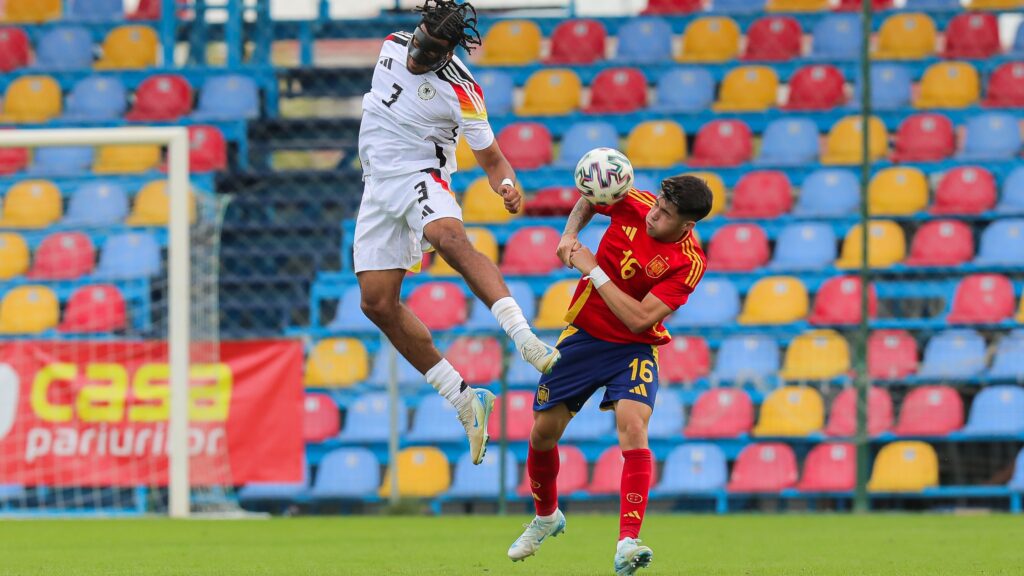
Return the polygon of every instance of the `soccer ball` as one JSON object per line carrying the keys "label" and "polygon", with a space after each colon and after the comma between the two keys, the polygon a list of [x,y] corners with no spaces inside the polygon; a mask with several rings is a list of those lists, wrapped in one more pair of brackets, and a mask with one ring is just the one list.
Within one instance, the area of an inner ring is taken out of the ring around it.
{"label": "soccer ball", "polygon": [[631,164],[624,154],[615,149],[603,147],[590,150],[580,159],[574,173],[576,186],[582,196],[593,204],[605,206],[611,205],[622,199],[632,187],[634,182],[634,172]]}

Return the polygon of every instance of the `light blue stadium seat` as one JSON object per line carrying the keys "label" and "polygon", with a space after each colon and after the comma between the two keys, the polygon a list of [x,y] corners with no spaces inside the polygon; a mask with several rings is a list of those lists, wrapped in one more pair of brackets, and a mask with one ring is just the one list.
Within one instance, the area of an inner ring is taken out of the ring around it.
{"label": "light blue stadium seat", "polygon": [[678,394],[670,388],[664,387],[659,390],[655,403],[655,407],[648,426],[648,436],[653,439],[678,439],[682,433],[685,424],[683,404]]}
{"label": "light blue stadium seat", "polygon": [[832,226],[824,223],[804,222],[786,226],[780,233],[777,239],[773,258],[769,265],[772,269],[803,270],[819,269],[828,266],[837,259],[837,240]]}
{"label": "light blue stadium seat", "polygon": [[976,331],[967,329],[951,329],[937,334],[928,341],[924,353],[924,357],[918,375],[923,378],[968,378],[980,373],[985,367],[985,341]]}
{"label": "light blue stadium seat", "polygon": [[590,398],[578,413],[572,418],[563,435],[562,440],[569,443],[575,442],[600,440],[614,437],[615,431],[614,413],[610,411],[601,411],[599,407],[603,392],[599,392]]}
{"label": "light blue stadium seat", "polygon": [[0,502],[10,502],[23,500],[28,496],[27,492],[23,486],[19,484],[0,484]]}
{"label": "light blue stadium seat", "polygon": [[587,152],[597,147],[619,148],[619,136],[614,126],[609,123],[601,121],[582,121],[574,124],[568,129],[563,137],[558,158],[554,163],[555,167],[574,169],[582,156]]}
{"label": "light blue stadium seat", "polygon": [[826,217],[849,216],[855,214],[859,206],[860,199],[859,180],[853,171],[839,169],[822,169],[814,172],[807,176],[802,184],[799,197],[792,213],[797,216],[812,217]]}
{"label": "light blue stadium seat", "polygon": [[1024,389],[1018,386],[1002,385],[983,388],[979,394],[975,397],[971,405],[968,421],[962,432],[968,435],[1016,435],[1024,433]]}
{"label": "light blue stadium seat", "polygon": [[[873,110],[893,110],[910,107],[911,101],[912,80],[909,69],[901,64],[887,63],[883,62],[872,65],[870,73],[871,77],[871,98]],[[859,76],[855,83],[853,95],[849,107],[855,109],[859,109],[860,81]]]}
{"label": "light blue stadium seat", "polygon": [[158,274],[161,269],[161,258],[160,247],[154,235],[142,232],[133,232],[111,236],[104,242],[98,265],[93,275],[95,278],[110,279],[144,278]]}
{"label": "light blue stadium seat", "polygon": [[486,107],[489,115],[498,116],[508,115],[512,112],[514,104],[513,98],[515,87],[512,77],[503,72],[495,70],[483,70],[474,76],[484,93]]}
{"label": "light blue stadium seat", "polygon": [[727,466],[725,456],[721,449],[713,444],[703,443],[689,443],[678,446],[671,451],[666,459],[660,482],[653,490],[655,496],[667,496],[710,492],[724,489],[727,481]]}
{"label": "light blue stadium seat", "polygon": [[[636,172],[634,175],[634,188],[650,192],[656,195],[660,193],[660,180],[646,172]],[[595,214],[592,222],[606,226],[610,221],[609,217],[601,214]]]}
{"label": "light blue stadium seat", "polygon": [[94,148],[90,147],[38,147],[35,152],[32,165],[29,169],[29,173],[43,175],[77,175],[91,172],[94,159]]}
{"label": "light blue stadium seat", "polygon": [[1010,490],[1020,491],[1024,491],[1024,448],[1022,448],[1016,460],[1014,474],[1009,484]]}
{"label": "light blue stadium seat", "polygon": [[1010,114],[1000,113],[985,113],[968,118],[966,125],[966,135],[963,150],[957,157],[962,160],[979,161],[1008,160],[1015,158],[1019,155],[1021,147],[1021,138],[1019,124],[1016,118]]}
{"label": "light blue stadium seat", "polygon": [[[511,295],[519,305],[527,321],[532,322],[536,313],[536,297],[528,283],[520,281],[508,281],[507,285]],[[488,307],[481,300],[474,298],[470,316],[465,327],[472,330],[490,330],[501,331],[500,326]]]}
{"label": "light blue stadium seat", "polygon": [[981,234],[979,250],[974,263],[981,265],[1017,265],[1024,264],[1024,219],[1014,219],[994,220]]}
{"label": "light blue stadium seat", "polygon": [[373,322],[365,316],[361,309],[360,303],[361,299],[361,293],[358,285],[354,285],[347,288],[339,301],[334,318],[326,327],[331,330],[350,332],[375,332],[379,330]]}
{"label": "light blue stadium seat", "polygon": [[764,133],[759,157],[755,160],[755,164],[775,166],[797,166],[817,162],[819,153],[820,134],[814,121],[807,118],[780,118],[769,123]]}
{"label": "light blue stadium seat", "polygon": [[601,226],[591,223],[579,234],[578,239],[582,245],[586,247],[596,254],[598,247],[603,236],[607,229],[607,226]]}
{"label": "light blue stadium seat", "polygon": [[996,211],[1008,214],[1024,214],[1024,166],[1019,166],[1013,170],[1003,183],[1002,192],[999,203],[995,208]]}
{"label": "light blue stadium seat", "polygon": [[906,4],[903,8],[904,11],[913,12],[948,11],[961,11],[962,7],[959,0],[906,0]]}
{"label": "light blue stadium seat", "polygon": [[622,63],[641,64],[668,62],[672,60],[672,31],[668,22],[661,18],[655,17],[641,17],[629,20],[620,27],[617,37],[618,45],[615,60]]}
{"label": "light blue stadium seat", "polygon": [[652,107],[653,111],[664,114],[679,113],[691,113],[709,110],[714,102],[715,94],[715,83],[711,74],[707,69],[694,67],[672,69],[663,75],[658,82],[656,90],[656,100]]}
{"label": "light blue stadium seat", "polygon": [[87,21],[91,22],[118,21],[123,20],[125,16],[123,0],[73,0],[70,7],[69,17],[74,20]]}
{"label": "light blue stadium seat", "polygon": [[[450,489],[445,495],[450,498],[473,499],[486,499],[497,498],[499,494],[500,478],[500,466],[499,459],[500,451],[492,449],[485,456],[484,460],[478,465],[474,465],[469,452],[464,453],[458,460],[455,466],[453,481]],[[505,453],[506,472],[505,483],[505,494],[514,494],[519,481],[518,463],[513,452],[509,451]]]}
{"label": "light blue stadium seat", "polygon": [[989,377],[1000,378],[1010,378],[1020,381],[1024,381],[1024,331],[1018,329],[1003,337],[999,342],[991,368],[988,373]]}
{"label": "light blue stadium seat", "polygon": [[667,321],[667,326],[679,328],[698,326],[720,326],[734,323],[740,311],[740,298],[736,287],[726,279],[704,279],[699,283],[693,293],[689,296],[688,303],[677,310]]}
{"label": "light blue stadium seat", "polygon": [[748,14],[762,12],[765,8],[765,0],[712,0],[712,10],[717,13],[732,14]]}
{"label": "light blue stadium seat", "polygon": [[89,76],[76,83],[67,99],[66,110],[62,117],[66,120],[73,121],[104,121],[118,119],[124,116],[128,106],[126,90],[119,79],[108,76]]}
{"label": "light blue stadium seat", "polygon": [[303,466],[303,478],[301,482],[295,483],[256,482],[247,484],[238,490],[238,499],[242,504],[273,501],[277,502],[294,500],[304,495],[309,487],[309,468],[304,461]]}
{"label": "light blue stadium seat", "polygon": [[417,407],[413,419],[413,424],[407,439],[414,442],[428,442],[432,443],[461,441],[465,439],[466,433],[458,419],[456,410],[443,396],[433,394],[424,397]]}
{"label": "light blue stadium seat", "polygon": [[1024,54],[1024,25],[1019,25],[1016,31],[1010,53],[1015,57],[1019,57]]}
{"label": "light blue stadium seat", "polygon": [[233,74],[208,78],[204,83],[199,95],[198,106],[191,116],[193,120],[206,122],[211,121],[224,121],[250,119],[259,117],[259,91],[253,79],[245,76]]}
{"label": "light blue stadium seat", "polygon": [[330,500],[360,499],[375,496],[381,483],[380,464],[371,451],[358,447],[347,447],[332,451],[322,458],[310,494],[312,499],[321,501]]}
{"label": "light blue stadium seat", "polygon": [[[360,396],[349,406],[345,413],[343,428],[339,436],[339,440],[350,443],[385,442],[389,439],[389,427],[390,419],[388,394],[383,392],[371,392]],[[400,435],[404,435],[407,425],[408,417],[404,401],[399,397],[399,421],[398,430]]]}
{"label": "light blue stadium seat", "polygon": [[712,380],[731,382],[741,382],[762,381],[776,374],[780,368],[780,353],[778,344],[773,338],[763,335],[741,335],[726,338],[722,343],[717,354],[715,367],[710,376]]}
{"label": "light blue stadium seat", "polygon": [[[396,360],[398,376],[398,386],[405,388],[418,388],[427,385],[424,376],[401,355],[396,353]],[[390,370],[388,360],[388,349],[382,348],[375,357],[368,384],[382,388],[386,387],[390,376]]]}
{"label": "light blue stadium seat", "polygon": [[129,213],[129,198],[122,186],[117,181],[95,180],[86,183],[79,187],[72,195],[68,204],[68,210],[60,223],[71,226],[110,226],[122,223]]}
{"label": "light blue stadium seat", "polygon": [[833,14],[821,18],[812,30],[813,39],[811,57],[817,59],[835,61],[855,60],[860,57],[861,47],[861,29],[860,18],[853,14]]}
{"label": "light blue stadium seat", "polygon": [[36,56],[34,67],[45,70],[73,70],[90,69],[93,65],[93,44],[91,36],[87,29],[76,26],[64,26],[51,29],[42,35],[37,43],[35,52]]}

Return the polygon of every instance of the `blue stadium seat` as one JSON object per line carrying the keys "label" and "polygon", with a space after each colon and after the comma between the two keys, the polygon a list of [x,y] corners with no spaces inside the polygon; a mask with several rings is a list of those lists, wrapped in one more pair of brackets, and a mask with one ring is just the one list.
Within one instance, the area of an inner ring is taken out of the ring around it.
{"label": "blue stadium seat", "polygon": [[1017,265],[1024,264],[1024,219],[1003,219],[994,221],[981,233],[980,244],[974,263],[981,265]]}
{"label": "blue stadium seat", "polygon": [[161,258],[160,247],[155,237],[150,234],[137,232],[113,235],[104,242],[98,266],[92,275],[96,278],[110,279],[127,278],[143,278],[158,274],[161,269]]}
{"label": "blue stadium seat", "polygon": [[671,70],[662,76],[658,82],[656,90],[656,101],[651,107],[653,111],[664,114],[701,112],[710,109],[715,97],[715,82],[710,72],[703,68],[677,68]]}
{"label": "blue stadium seat", "polygon": [[904,11],[913,12],[955,11],[961,11],[962,7],[959,0],[907,0],[903,9]]}
{"label": "blue stadium seat", "polygon": [[860,57],[861,47],[861,26],[859,16],[851,14],[833,14],[821,18],[812,30],[813,39],[811,57],[815,59],[834,61],[856,60]]}
{"label": "blue stadium seat", "polygon": [[206,122],[215,121],[225,121],[251,119],[259,116],[259,91],[253,79],[245,76],[232,74],[228,75],[212,77],[206,80],[203,85],[199,97],[198,106],[191,116],[193,120]]}
{"label": "blue stadium seat", "polygon": [[[458,460],[455,466],[453,482],[451,487],[445,495],[450,498],[469,499],[488,499],[497,498],[499,494],[500,478],[499,451],[491,449],[485,456],[484,460],[478,465],[474,465],[469,452],[464,453]],[[505,453],[506,471],[505,494],[513,494],[519,481],[518,472],[518,463],[513,452],[509,451]]]}
{"label": "blue stadium seat", "polygon": [[[886,63],[872,64],[870,73],[871,77],[871,98],[873,110],[894,110],[911,107],[911,100],[912,80],[909,69],[902,64]],[[860,80],[858,76],[855,83],[853,95],[849,107],[855,109],[859,109]]]}
{"label": "blue stadium seat", "polygon": [[504,72],[493,70],[485,70],[476,74],[475,78],[484,93],[486,107],[489,115],[500,116],[510,114],[514,106],[513,96],[515,92],[515,85],[511,76]]}
{"label": "blue stadium seat", "polygon": [[998,344],[991,368],[987,375],[993,378],[1010,379],[1017,381],[1024,380],[1024,331],[1016,330],[1003,337]]}
{"label": "blue stadium seat", "polygon": [[28,171],[33,174],[48,175],[76,175],[90,172],[94,161],[94,147],[41,147],[35,150],[32,164]]}
{"label": "blue stadium seat", "polygon": [[601,411],[599,407],[602,392],[591,397],[579,412],[573,417],[565,431],[562,439],[570,443],[575,442],[601,440],[613,436],[615,432],[615,426],[614,413],[610,411]]}
{"label": "blue stadium seat", "polygon": [[408,441],[433,443],[462,441],[467,434],[458,419],[456,410],[445,398],[437,394],[431,394],[422,398],[414,414],[412,427],[407,437]]}
{"label": "blue stadium seat", "polygon": [[1019,25],[1015,34],[1010,53],[1015,57],[1019,57],[1024,54],[1024,26]]}
{"label": "blue stadium seat", "polygon": [[860,200],[859,181],[857,177],[852,171],[839,169],[822,169],[814,172],[807,176],[802,184],[800,194],[793,212],[795,216],[812,217],[826,217],[849,216],[855,214],[858,208]]}
{"label": "blue stadium seat", "polygon": [[1014,474],[1009,484],[1011,490],[1024,492],[1024,448],[1022,448],[1016,460]]}
{"label": "blue stadium seat", "polygon": [[[520,306],[527,321],[532,322],[536,313],[536,298],[528,283],[520,281],[508,281],[507,285],[511,296]],[[502,330],[488,307],[481,300],[474,298],[470,316],[465,325],[466,329],[477,330]]]}
{"label": "blue stadium seat", "polygon": [[713,12],[727,14],[751,14],[764,11],[765,7],[765,0],[713,0],[712,5]]}
{"label": "blue stadium seat", "polygon": [[301,482],[295,483],[256,482],[247,484],[238,490],[238,497],[242,505],[260,502],[285,502],[292,501],[304,495],[309,487],[309,468],[304,461],[303,466],[303,478]]}
{"label": "blue stadium seat", "polygon": [[636,64],[658,63],[672,61],[672,31],[670,25],[663,18],[651,17],[642,17],[629,20],[620,27],[617,37],[618,45],[615,60],[621,63]]}
{"label": "blue stadium seat", "polygon": [[94,47],[90,33],[87,29],[76,26],[55,27],[42,35],[39,39],[36,46],[36,58],[34,67],[45,70],[76,70],[92,68]]}
{"label": "blue stadium seat", "polygon": [[579,234],[578,239],[582,244],[596,254],[598,247],[603,236],[608,227],[595,224],[590,224]]}
{"label": "blue stadium seat", "polygon": [[128,196],[121,185],[115,181],[95,180],[84,184],[77,189],[70,198],[67,211],[61,223],[70,226],[110,226],[122,223],[129,213],[129,201]]}
{"label": "blue stadium seat", "polygon": [[738,382],[761,382],[773,376],[779,371],[781,364],[779,346],[773,338],[763,335],[742,335],[729,337],[722,342],[717,354],[715,367],[710,376],[713,381]]}
{"label": "blue stadium seat", "polygon": [[360,306],[361,296],[359,285],[354,285],[347,288],[339,301],[334,318],[327,326],[328,330],[350,332],[377,332],[378,328],[362,311]]}
{"label": "blue stadium seat", "polygon": [[67,104],[63,119],[71,121],[109,121],[123,117],[127,109],[127,92],[119,79],[108,76],[89,76],[76,83],[67,99]]}
{"label": "blue stadium seat", "polygon": [[381,483],[380,472],[380,464],[372,452],[364,448],[356,447],[348,447],[330,451],[320,462],[315,480],[309,493],[312,499],[320,501],[331,500],[361,499],[375,495]]}
{"label": "blue stadium seat", "polygon": [[808,118],[782,118],[770,122],[766,128],[763,136],[760,156],[754,160],[754,164],[776,166],[798,166],[816,162],[819,155],[820,134],[814,121]]}
{"label": "blue stadium seat", "polygon": [[[349,406],[345,413],[343,428],[339,436],[340,441],[352,443],[375,442],[385,442],[389,439],[390,405],[388,394],[383,392],[374,392],[361,395]],[[408,414],[403,400],[399,398],[399,421],[398,430],[400,435],[404,435],[407,425]]]}
{"label": "blue stadium seat", "polygon": [[685,424],[683,404],[678,394],[670,388],[666,387],[660,389],[655,401],[655,407],[648,426],[648,437],[654,439],[677,439],[682,433]]}
{"label": "blue stadium seat", "polygon": [[1014,169],[1006,179],[1003,184],[1000,200],[995,210],[1002,213],[1017,214],[1024,213],[1024,165]]}
{"label": "blue stadium seat", "polygon": [[0,484],[0,503],[7,502],[23,501],[28,495],[28,494],[23,485],[17,484]]}
{"label": "blue stadium seat", "polygon": [[652,491],[654,496],[668,496],[710,492],[724,489],[727,481],[727,470],[726,457],[720,448],[713,444],[701,443],[689,443],[678,446],[671,451],[666,459],[660,482]]}
{"label": "blue stadium seat", "polygon": [[962,152],[957,157],[962,160],[979,161],[1009,160],[1017,157],[1021,148],[1021,138],[1019,124],[1016,118],[1010,114],[1000,113],[985,113],[968,118],[966,125],[966,136]]}
{"label": "blue stadium seat", "polygon": [[619,148],[619,136],[614,126],[609,123],[601,121],[586,121],[573,124],[565,133],[561,143],[559,155],[553,166],[559,168],[567,168],[574,169],[580,159],[586,152],[599,147]]}
{"label": "blue stadium seat", "polygon": [[952,329],[938,333],[930,339],[926,346],[922,363],[918,376],[922,378],[968,378],[978,374],[985,368],[985,341],[976,331],[967,329]]}
{"label": "blue stadium seat", "polygon": [[[644,172],[636,172],[634,175],[634,188],[651,192],[657,195],[660,191],[660,180],[648,173]],[[596,214],[592,222],[600,223],[602,226],[606,226],[610,220],[608,217],[600,214]]]}
{"label": "blue stadium seat", "polygon": [[93,22],[106,22],[123,20],[125,16],[123,0],[75,0],[71,3],[69,19]]}
{"label": "blue stadium seat", "polygon": [[974,399],[971,405],[968,422],[961,432],[968,435],[1018,435],[1024,432],[1024,388],[1017,386],[1004,385],[984,387]]}
{"label": "blue stadium seat", "polygon": [[837,259],[837,240],[832,226],[822,223],[805,222],[786,226],[777,237],[773,258],[769,265],[772,269],[791,270],[808,270],[825,268]]}
{"label": "blue stadium seat", "polygon": [[[415,388],[426,386],[425,377],[401,355],[396,353],[396,361],[398,369],[398,386],[405,388]],[[373,386],[384,388],[390,377],[390,369],[388,361],[388,349],[382,348],[375,357],[368,383]]]}
{"label": "blue stadium seat", "polygon": [[670,316],[666,323],[669,328],[688,328],[694,326],[720,326],[734,323],[740,311],[740,298],[736,287],[726,279],[703,279],[688,299],[688,304],[683,306]]}

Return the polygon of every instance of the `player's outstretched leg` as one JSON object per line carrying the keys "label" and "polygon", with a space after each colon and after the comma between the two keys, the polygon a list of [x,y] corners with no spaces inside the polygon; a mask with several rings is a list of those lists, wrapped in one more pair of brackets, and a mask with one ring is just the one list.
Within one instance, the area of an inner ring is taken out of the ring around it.
{"label": "player's outstretched leg", "polygon": [[[560,416],[567,421],[568,417],[567,410],[563,407],[559,409],[566,414],[543,414],[551,422],[543,422],[548,426],[539,426],[536,419],[533,427],[527,461],[527,472],[537,516],[526,527],[522,535],[513,542],[508,551],[509,558],[514,561],[519,561],[534,554],[548,536],[556,536],[565,530],[566,521],[564,516],[557,506],[557,478],[560,466],[560,460],[556,441],[566,424],[555,420]],[[555,430],[554,440],[541,438],[542,433],[538,428],[543,428],[548,434]]]}

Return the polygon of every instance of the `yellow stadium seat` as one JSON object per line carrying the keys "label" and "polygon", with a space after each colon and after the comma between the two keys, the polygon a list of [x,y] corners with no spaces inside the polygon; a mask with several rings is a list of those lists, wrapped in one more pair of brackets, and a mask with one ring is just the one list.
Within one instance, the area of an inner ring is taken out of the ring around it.
{"label": "yellow stadium seat", "polygon": [[828,0],[768,0],[766,10],[770,12],[785,12],[789,13],[802,12],[816,12],[830,9]]}
{"label": "yellow stadium seat", "polygon": [[769,325],[790,323],[804,319],[808,315],[809,299],[807,289],[799,279],[791,276],[773,276],[758,280],[751,288],[746,297],[742,311],[738,319],[738,323],[750,325],[765,324]]}
{"label": "yellow stadium seat", "polygon": [[936,28],[934,22],[926,13],[902,13],[890,16],[883,23],[878,34],[878,47],[872,58],[881,60],[922,59],[933,55],[936,48]]}
{"label": "yellow stadium seat", "polygon": [[46,180],[24,180],[11,187],[7,192],[4,199],[3,216],[0,220],[0,227],[29,228],[43,228],[50,225],[60,219],[63,211],[61,193],[53,182]]}
{"label": "yellow stadium seat", "polygon": [[[870,232],[868,240],[869,264],[872,268],[886,268],[902,261],[906,255],[906,242],[903,230],[896,222],[885,220],[872,220],[870,224]],[[849,232],[844,239],[839,260],[835,263],[838,268],[856,268],[862,265],[863,258],[861,247],[863,229],[861,224],[856,224]]]}
{"label": "yellow stadium seat", "polygon": [[689,172],[687,174],[704,180],[712,192],[712,206],[708,218],[712,217],[725,211],[727,203],[727,190],[723,180],[717,173],[699,171],[697,172]]}
{"label": "yellow stadium seat", "polygon": [[[474,247],[491,261],[497,263],[499,250],[497,240],[491,231],[486,228],[478,227],[467,227],[466,232],[467,236]],[[429,274],[436,276],[454,276],[459,274],[442,258],[436,255],[429,270]]]}
{"label": "yellow stadium seat", "polygon": [[101,59],[95,63],[95,69],[141,69],[155,66],[157,62],[158,46],[158,40],[155,32],[151,27],[136,25],[125,25],[114,29],[108,34],[103,43]]}
{"label": "yellow stadium seat", "polygon": [[59,319],[59,303],[55,294],[49,287],[34,285],[18,286],[7,292],[0,304],[0,333],[11,334],[37,333],[57,327]]}
{"label": "yellow stadium seat", "polygon": [[687,62],[724,62],[733,60],[739,55],[740,41],[740,32],[738,24],[731,18],[723,16],[706,16],[697,18],[688,25],[684,33],[681,53],[676,56],[676,61]]}
{"label": "yellow stadium seat", "polygon": [[62,111],[62,94],[59,86],[55,80],[48,76],[24,76],[13,81],[8,87],[4,96],[3,114],[0,118],[3,122],[16,123],[38,123],[45,122],[60,115]]}
{"label": "yellow stadium seat", "polygon": [[157,169],[161,160],[161,150],[159,146],[153,145],[106,145],[98,148],[94,165],[94,172],[101,174],[122,174],[141,173]]}
{"label": "yellow stadium seat", "polygon": [[1018,312],[1015,320],[1019,323],[1024,323],[1024,296],[1023,294],[1020,303]]}
{"label": "yellow stadium seat", "polygon": [[482,52],[479,63],[485,65],[517,65],[528,64],[536,61],[540,58],[542,34],[539,27],[535,22],[527,20],[504,20],[496,23],[484,36],[481,48]]}
{"label": "yellow stadium seat", "polygon": [[[827,137],[826,148],[822,158],[822,163],[829,165],[852,165],[861,163],[862,159],[861,134],[861,116],[854,115],[843,118],[832,127]],[[873,116],[869,122],[869,156],[871,160],[877,160],[883,158],[888,152],[888,137],[885,125],[880,118]]]}
{"label": "yellow stadium seat", "polygon": [[582,84],[576,73],[569,69],[552,68],[538,70],[528,78],[524,88],[524,97],[523,104],[515,113],[520,116],[536,116],[563,115],[571,113],[579,107],[582,93]]}
{"label": "yellow stadium seat", "polygon": [[29,249],[26,241],[21,235],[14,233],[0,233],[0,280],[7,280],[22,275],[28,270],[30,257]]}
{"label": "yellow stadium seat", "polygon": [[758,422],[753,431],[755,436],[806,436],[819,431],[824,426],[824,402],[820,393],[811,387],[786,386],[774,391],[765,399],[761,407]]}
{"label": "yellow stadium seat", "polygon": [[[167,191],[167,180],[157,180],[148,183],[136,194],[132,211],[126,220],[126,224],[132,226],[165,226],[169,221],[170,200]],[[195,222],[197,207],[197,201],[194,191],[190,191],[189,204],[189,214],[190,222]]]}
{"label": "yellow stadium seat", "polygon": [[5,21],[11,23],[38,23],[60,19],[63,13],[62,0],[6,0],[5,11]]}
{"label": "yellow stadium seat", "polygon": [[839,334],[832,330],[815,330],[800,335],[792,340],[786,352],[784,364],[780,375],[787,380],[827,380],[841,376],[850,370],[851,363],[848,342]]}
{"label": "yellow stadium seat", "polygon": [[[535,324],[536,328],[544,330],[561,329],[567,325],[566,317],[572,312],[569,307],[578,282],[574,278],[555,282],[548,287],[541,299]],[[590,294],[589,297],[600,297],[595,294]]]}
{"label": "yellow stadium seat", "polygon": [[901,441],[888,444],[880,450],[875,460],[868,488],[872,492],[920,492],[926,488],[938,486],[938,459],[934,450],[928,443],[917,441]]}
{"label": "yellow stadium seat", "polygon": [[459,136],[456,149],[456,163],[459,170],[468,171],[473,169],[478,166],[475,155],[463,136]]}
{"label": "yellow stadium seat", "polygon": [[463,218],[466,223],[500,223],[508,221],[516,216],[505,209],[502,198],[492,190],[487,177],[481,177],[473,182],[465,192],[462,200]]}
{"label": "yellow stadium seat", "polygon": [[686,135],[682,127],[675,122],[668,120],[654,120],[643,122],[635,126],[627,137],[626,144],[626,154],[635,168],[666,168],[671,167],[684,161],[687,155]]}
{"label": "yellow stadium seat", "polygon": [[[451,480],[448,462],[443,453],[435,447],[424,446],[407,448],[398,453],[396,460],[397,472],[397,485],[399,497],[407,498],[432,498],[448,490]],[[389,497],[391,487],[389,471],[385,476],[379,493],[381,497]]]}
{"label": "yellow stadium seat", "polygon": [[874,215],[910,215],[923,210],[928,206],[929,194],[927,177],[920,169],[909,167],[890,167],[880,171],[869,181],[868,198],[869,212]]}
{"label": "yellow stadium seat", "polygon": [[1003,10],[1008,11],[1024,9],[1024,0],[969,0],[966,7],[970,10]]}
{"label": "yellow stadium seat", "polygon": [[319,341],[309,355],[306,366],[305,379],[306,386],[317,387],[349,387],[367,378],[369,371],[368,351],[360,340],[353,338],[331,338]]}
{"label": "yellow stadium seat", "polygon": [[939,62],[927,68],[921,80],[917,98],[914,103],[915,108],[964,108],[975,104],[980,98],[980,81],[978,72],[971,64],[964,62]]}
{"label": "yellow stadium seat", "polygon": [[775,107],[778,89],[778,77],[773,68],[766,66],[741,66],[730,71],[724,78],[718,100],[713,107],[715,111],[763,111]]}

